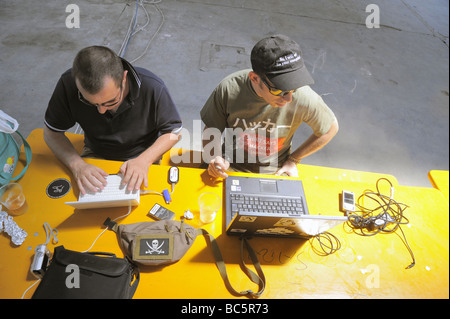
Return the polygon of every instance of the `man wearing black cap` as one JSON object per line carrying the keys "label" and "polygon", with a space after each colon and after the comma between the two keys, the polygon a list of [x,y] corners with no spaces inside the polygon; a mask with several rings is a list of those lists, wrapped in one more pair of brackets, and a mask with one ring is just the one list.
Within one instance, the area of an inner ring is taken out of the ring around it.
{"label": "man wearing black cap", "polygon": [[[306,68],[301,51],[297,43],[283,35],[275,35],[260,40],[254,47],[251,53],[252,70],[244,70],[236,72],[223,79],[210,96],[200,113],[205,126],[203,133],[204,159],[209,163],[208,171],[211,176],[227,178],[226,170],[230,169],[247,172],[282,175],[298,176],[297,164],[305,157],[319,150],[333,138],[339,129],[335,115],[318,94],[309,87],[314,82]],[[295,132],[303,121],[313,129],[313,134],[295,150],[291,152],[291,143]],[[225,133],[223,142],[218,138],[217,131]]]}

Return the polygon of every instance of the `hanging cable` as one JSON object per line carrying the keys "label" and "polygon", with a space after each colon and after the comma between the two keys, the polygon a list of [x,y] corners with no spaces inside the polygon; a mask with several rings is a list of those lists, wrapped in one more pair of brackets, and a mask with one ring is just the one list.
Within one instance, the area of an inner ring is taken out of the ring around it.
{"label": "hanging cable", "polygon": [[[149,4],[153,4],[159,13],[161,17],[161,21],[157,29],[153,35],[148,42],[146,47],[141,55],[129,62],[133,63],[135,62],[144,56],[147,52],[151,44],[156,36],[160,31],[162,27],[165,22],[165,16],[157,4],[158,3],[162,2],[160,1],[148,2],[144,1],[143,3]],[[145,9],[145,7],[143,7],[145,12],[147,12]]]}
{"label": "hanging cable", "polygon": [[135,29],[137,21],[139,5],[139,0],[136,0],[136,3],[135,12],[130,24],[130,28],[132,24],[133,25],[131,29],[129,28],[126,36],[124,42],[126,43],[124,48],[123,49],[123,43],[121,48],[119,51],[119,56],[123,58],[127,50]]}
{"label": "hanging cable", "polygon": [[[148,42],[146,47],[141,55],[134,59],[129,62],[133,63],[143,57],[147,52],[153,40],[161,29],[165,21],[165,17],[163,13],[157,4],[162,2],[162,0],[149,1],[137,0],[136,1],[135,11],[129,25],[127,32],[120,48],[118,52],[118,55],[123,58],[126,53],[132,38],[138,33],[142,31],[149,25],[150,21],[150,17],[148,12],[144,5],[145,4],[150,4],[155,6],[161,17],[161,22],[157,29]],[[138,11],[140,7],[144,11],[146,18],[146,22],[140,27],[136,29],[137,25],[138,15]]]}

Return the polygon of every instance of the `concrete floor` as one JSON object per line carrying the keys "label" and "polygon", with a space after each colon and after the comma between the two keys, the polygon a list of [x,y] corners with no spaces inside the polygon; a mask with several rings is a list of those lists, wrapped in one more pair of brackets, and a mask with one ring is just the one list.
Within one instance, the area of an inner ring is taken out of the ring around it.
{"label": "concrete floor", "polygon": [[[449,170],[449,2],[445,0],[277,0],[194,0],[190,1],[162,0],[156,4],[144,3],[150,19],[149,24],[133,36],[125,54],[125,58],[158,74],[166,83],[178,107],[187,130],[180,147],[199,149],[199,111],[212,90],[223,77],[239,69],[250,67],[250,50],[259,39],[275,33],[285,33],[301,44],[307,64],[316,82],[313,89],[320,94],[334,111],[340,123],[340,131],[333,141],[322,150],[302,161],[307,164],[391,174],[403,185],[431,187],[426,174],[432,169]],[[0,108],[20,121],[20,130],[26,137],[34,129],[43,127],[43,118],[49,98],[61,73],[70,67],[77,51],[86,46],[96,44],[106,45],[119,52],[135,10],[135,1],[115,0],[18,0],[10,1],[0,0],[0,70]],[[66,28],[66,7],[74,3],[80,8],[80,28]],[[368,28],[365,22],[368,15],[365,8],[370,4],[378,4],[380,15],[380,28]],[[294,143],[295,148],[312,132],[306,125],[297,132]],[[145,11],[139,8],[137,29],[145,25],[146,19]]]}

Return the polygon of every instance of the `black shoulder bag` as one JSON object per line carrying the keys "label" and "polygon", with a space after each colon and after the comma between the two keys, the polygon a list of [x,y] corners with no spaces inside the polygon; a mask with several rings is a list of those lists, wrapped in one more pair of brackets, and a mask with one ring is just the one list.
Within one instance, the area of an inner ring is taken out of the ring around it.
{"label": "black shoulder bag", "polygon": [[138,268],[131,262],[127,259],[117,258],[114,254],[101,252],[90,252],[84,253],[68,250],[61,246],[55,248],[53,257],[49,266],[44,276],[32,297],[34,299],[132,299],[138,285],[140,276]]}

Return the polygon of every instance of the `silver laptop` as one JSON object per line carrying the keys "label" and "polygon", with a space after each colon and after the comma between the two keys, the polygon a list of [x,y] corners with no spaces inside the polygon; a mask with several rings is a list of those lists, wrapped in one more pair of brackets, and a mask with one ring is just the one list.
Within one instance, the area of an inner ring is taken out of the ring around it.
{"label": "silver laptop", "polygon": [[229,176],[225,181],[225,213],[226,231],[228,235],[306,238],[310,238],[328,230],[346,221],[347,217],[335,216],[309,215],[307,204],[302,182],[298,180],[277,178],[269,178],[234,176]]}
{"label": "silver laptop", "polygon": [[140,191],[129,192],[126,188],[121,186],[122,176],[114,174],[106,177],[107,183],[104,189],[94,194],[88,193],[84,195],[80,194],[78,200],[64,203],[78,209],[105,208],[127,206],[135,206],[139,205],[140,199]]}

